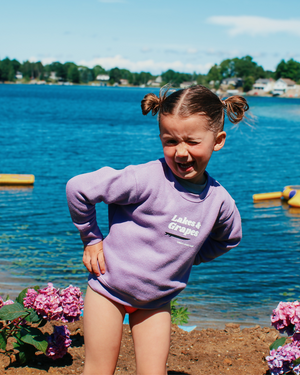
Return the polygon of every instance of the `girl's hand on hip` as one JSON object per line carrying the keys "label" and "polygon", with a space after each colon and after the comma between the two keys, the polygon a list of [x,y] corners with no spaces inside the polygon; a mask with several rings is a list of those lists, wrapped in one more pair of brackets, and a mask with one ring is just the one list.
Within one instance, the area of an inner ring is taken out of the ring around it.
{"label": "girl's hand on hip", "polygon": [[[84,247],[83,262],[85,266],[89,272],[95,274],[96,276],[100,276],[100,272],[104,274],[106,270],[105,267],[105,262],[103,250],[103,241],[93,245],[88,245]],[[100,267],[100,271],[99,270]]]}

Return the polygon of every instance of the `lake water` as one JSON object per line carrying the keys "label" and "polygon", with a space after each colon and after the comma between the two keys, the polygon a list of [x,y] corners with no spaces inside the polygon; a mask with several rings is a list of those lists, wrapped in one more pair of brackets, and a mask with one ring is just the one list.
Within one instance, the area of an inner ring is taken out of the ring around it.
{"label": "lake water", "polygon": [[[74,175],[95,170],[107,165],[119,169],[129,164],[139,164],[162,157],[156,117],[141,115],[140,101],[147,92],[152,91],[158,93],[158,89],[138,88],[123,88],[11,85],[0,85],[0,173],[34,174],[36,179],[34,188],[14,189],[0,186],[0,295],[14,297],[25,287],[38,284],[41,288],[51,281],[58,287],[65,287],[71,284],[78,286],[84,291],[86,287],[87,273],[82,263],[82,246],[76,229],[70,219],[65,196],[65,183]],[[226,123],[227,138],[225,147],[219,152],[214,154],[207,169],[230,193],[236,201],[241,214],[243,225],[243,239],[239,247],[212,262],[194,268],[187,288],[179,295],[178,302],[187,306],[191,314],[190,323],[210,327],[221,326],[228,322],[237,322],[245,326],[256,324],[269,325],[271,313],[279,301],[300,298],[300,212],[277,200],[254,204],[251,196],[256,193],[279,191],[287,185],[300,184],[300,99],[262,98],[252,97],[247,99],[257,123],[252,127],[242,125],[233,129],[230,123]],[[98,211],[98,221],[104,233],[107,233],[106,207],[100,205]]]}

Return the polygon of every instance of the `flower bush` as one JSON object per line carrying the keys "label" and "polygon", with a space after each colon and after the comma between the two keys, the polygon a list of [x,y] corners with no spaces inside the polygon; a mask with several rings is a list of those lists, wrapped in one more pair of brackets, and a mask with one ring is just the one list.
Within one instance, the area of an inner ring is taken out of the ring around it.
{"label": "flower bush", "polygon": [[46,352],[46,355],[54,359],[62,358],[67,352],[67,350],[71,343],[70,335],[70,331],[68,330],[66,326],[54,326],[54,333],[47,337],[48,345]]}
{"label": "flower bush", "polygon": [[26,362],[34,355],[36,351],[40,350],[53,359],[62,358],[67,352],[68,348],[71,344],[70,333],[66,326],[55,326],[53,334],[43,334],[40,329],[48,321],[52,321],[73,322],[79,319],[83,305],[82,295],[80,289],[71,285],[68,288],[60,290],[55,288],[52,283],[48,283],[47,287],[40,289],[37,287],[24,289],[19,295],[15,301],[9,300],[3,301],[0,296],[0,320],[4,321],[0,330],[0,349],[4,350],[8,356],[13,350],[7,350],[7,343],[9,338],[12,337],[17,341],[12,346],[18,351],[17,358],[21,364]]}
{"label": "flower bush", "polygon": [[292,374],[300,375],[300,303],[297,301],[293,302],[280,302],[274,311],[271,317],[271,324],[281,333],[286,333],[291,339],[291,343],[285,344],[287,338],[283,337],[275,341],[270,347],[270,355],[266,357],[270,369],[271,375]]}

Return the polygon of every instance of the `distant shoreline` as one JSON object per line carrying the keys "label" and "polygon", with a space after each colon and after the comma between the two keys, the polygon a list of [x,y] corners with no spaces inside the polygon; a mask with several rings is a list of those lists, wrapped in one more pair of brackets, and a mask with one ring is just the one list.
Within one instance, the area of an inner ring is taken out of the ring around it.
{"label": "distant shoreline", "polygon": [[[86,84],[82,83],[76,84],[68,82],[62,83],[52,83],[44,82],[40,83],[40,81],[32,82],[7,82],[9,81],[1,82],[0,80],[0,85],[22,85],[45,86],[83,86],[88,87],[111,88],[141,88],[156,89],[160,89],[160,87],[142,85],[138,86],[128,85],[113,85],[107,84],[107,85],[96,83]],[[249,97],[276,98],[300,99],[300,93],[296,95],[290,94],[288,92],[282,95],[274,95],[267,93],[261,93],[263,92],[258,93],[257,90],[252,90],[248,92],[239,92],[238,95]],[[231,96],[236,94],[221,91],[211,90],[215,92],[220,96],[225,97]],[[177,89],[180,89],[180,87],[173,87]]]}

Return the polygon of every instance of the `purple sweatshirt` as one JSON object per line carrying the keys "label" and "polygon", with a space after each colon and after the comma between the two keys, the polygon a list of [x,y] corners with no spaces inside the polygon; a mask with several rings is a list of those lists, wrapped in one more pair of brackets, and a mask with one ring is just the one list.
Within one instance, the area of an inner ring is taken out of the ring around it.
{"label": "purple sweatshirt", "polygon": [[85,245],[92,245],[104,239],[97,224],[95,207],[96,203],[103,202],[109,205],[109,233],[103,242],[106,267],[106,273],[97,277],[91,273],[89,277],[89,284],[92,289],[117,302],[138,308],[157,308],[168,302],[186,287],[192,265],[210,261],[238,245],[241,239],[241,219],[234,201],[225,189],[215,180],[207,174],[207,184],[202,194],[194,194],[185,190],[176,179],[164,159],[140,165],[129,166],[122,170],[115,170],[109,167],[105,167],[97,171],[73,177],[67,184],[67,197],[72,220],[80,232],[81,238]]}

